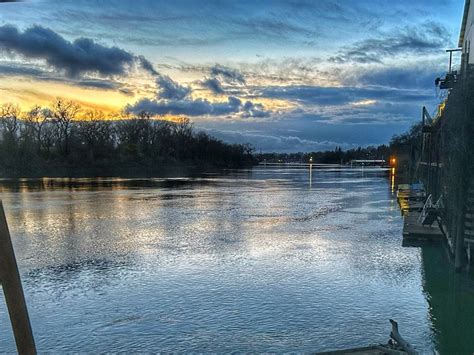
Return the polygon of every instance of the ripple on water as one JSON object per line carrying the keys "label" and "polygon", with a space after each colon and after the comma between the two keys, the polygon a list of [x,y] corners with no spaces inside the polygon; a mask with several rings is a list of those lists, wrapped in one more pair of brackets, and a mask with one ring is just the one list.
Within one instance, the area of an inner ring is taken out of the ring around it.
{"label": "ripple on water", "polygon": [[[7,210],[39,350],[54,352],[74,351],[95,352],[104,351],[277,352],[325,350],[385,342],[389,333],[388,318],[398,319],[410,342],[426,350],[433,346],[428,306],[423,292],[419,250],[401,248],[401,220],[397,210],[390,207],[392,199],[388,179],[379,172],[314,169],[310,186],[308,170],[258,169],[223,176],[182,179],[101,180],[74,180],[68,182],[51,180],[46,184],[7,189],[2,197]],[[0,329],[0,351],[14,351],[12,335],[6,326]],[[0,308],[0,322],[8,322],[3,304]]]}

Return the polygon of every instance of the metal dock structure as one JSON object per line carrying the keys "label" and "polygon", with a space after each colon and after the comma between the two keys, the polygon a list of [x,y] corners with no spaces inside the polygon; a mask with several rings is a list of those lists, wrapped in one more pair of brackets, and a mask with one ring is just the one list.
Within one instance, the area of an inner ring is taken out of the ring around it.
{"label": "metal dock structure", "polygon": [[437,219],[434,206],[431,201],[431,197],[427,198],[424,188],[422,184],[403,184],[398,186],[397,199],[404,219],[403,226],[403,246],[418,246],[422,243],[427,242],[437,242],[442,241],[444,236]]}

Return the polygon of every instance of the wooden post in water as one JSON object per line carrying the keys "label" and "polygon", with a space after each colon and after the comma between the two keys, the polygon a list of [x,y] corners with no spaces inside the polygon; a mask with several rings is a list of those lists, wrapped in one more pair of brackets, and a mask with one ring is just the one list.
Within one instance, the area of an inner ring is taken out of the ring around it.
{"label": "wooden post in water", "polygon": [[36,354],[36,349],[25,300],[23,290],[17,265],[5,215],[2,202],[0,200],[0,278],[16,343],[19,354]]}

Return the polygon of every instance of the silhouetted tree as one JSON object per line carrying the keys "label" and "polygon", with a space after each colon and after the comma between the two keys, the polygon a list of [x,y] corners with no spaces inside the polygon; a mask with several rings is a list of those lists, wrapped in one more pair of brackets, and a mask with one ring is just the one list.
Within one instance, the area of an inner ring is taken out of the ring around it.
{"label": "silhouetted tree", "polygon": [[210,165],[236,167],[254,163],[253,148],[249,145],[227,144],[202,132],[195,133],[191,122],[184,116],[174,122],[161,120],[145,112],[134,114],[123,112],[107,118],[103,112],[96,110],[84,110],[75,102],[57,98],[50,107],[35,106],[23,114],[17,105],[5,104],[0,106],[0,174],[38,174],[42,172],[53,174],[57,171],[79,170],[84,171],[101,171],[106,174],[121,167],[138,171],[143,168],[149,171],[153,171],[164,165],[179,164],[201,165],[205,163]]}
{"label": "silhouetted tree", "polygon": [[58,145],[63,144],[64,150],[64,154],[66,157],[69,153],[69,146],[70,134],[72,126],[72,122],[76,117],[80,110],[80,106],[73,101],[67,101],[61,98],[57,98],[53,104],[51,110],[53,117],[57,120],[59,128]]}

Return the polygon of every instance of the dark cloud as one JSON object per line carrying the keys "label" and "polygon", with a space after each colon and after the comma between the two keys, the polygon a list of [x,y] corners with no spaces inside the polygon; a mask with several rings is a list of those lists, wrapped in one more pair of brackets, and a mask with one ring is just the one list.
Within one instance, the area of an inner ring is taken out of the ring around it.
{"label": "dark cloud", "polygon": [[115,82],[107,80],[93,79],[85,79],[83,80],[78,80],[74,82],[75,85],[83,87],[92,88],[111,90],[115,90],[119,88],[119,84]]}
{"label": "dark cloud", "polygon": [[210,69],[210,72],[213,77],[217,77],[222,79],[224,81],[232,83],[245,84],[245,79],[243,75],[238,71],[234,69],[230,68],[217,64]]}
{"label": "dark cloud", "polygon": [[176,115],[201,116],[224,116],[234,114],[240,114],[243,118],[256,117],[266,117],[270,114],[264,109],[263,105],[258,104],[254,104],[249,101],[243,102],[238,98],[230,95],[227,102],[211,102],[206,99],[198,99],[192,100],[190,99],[176,100],[150,99],[146,98],[140,100],[134,104],[126,106],[126,111],[136,113],[144,111],[152,114],[159,115],[171,114]]}
{"label": "dark cloud", "polygon": [[158,88],[158,96],[160,99],[173,100],[182,100],[188,96],[191,92],[191,87],[183,86],[174,81],[168,76],[159,75],[156,79],[156,83]]}
{"label": "dark cloud", "polygon": [[231,97],[227,103],[212,103],[206,99],[186,100],[159,100],[145,98],[140,100],[133,105],[128,105],[126,108],[127,111],[137,113],[144,111],[152,114],[159,115],[171,114],[176,115],[200,116],[209,115],[223,115],[238,112],[241,103],[240,100],[236,101]]}
{"label": "dark cloud", "polygon": [[263,105],[258,103],[254,103],[250,101],[246,101],[242,108],[244,118],[245,117],[254,117],[259,118],[268,117],[270,116],[270,112],[266,111]]}
{"label": "dark cloud", "polygon": [[[349,148],[358,146],[375,145],[387,143],[393,135],[403,132],[411,123],[418,121],[419,115],[413,116],[411,122],[391,119],[391,114],[386,113],[381,115],[375,112],[366,113],[366,117],[381,119],[375,123],[362,121],[354,119],[354,124],[346,121],[335,122],[331,121],[317,113],[306,113],[296,114],[292,112],[286,114],[278,120],[210,120],[195,120],[195,128],[208,130],[213,135],[227,142],[249,142],[258,150],[269,151],[307,151],[333,149],[336,145]],[[416,111],[419,114],[419,106]]]}
{"label": "dark cloud", "polygon": [[434,91],[415,89],[399,89],[395,88],[378,86],[350,87],[326,87],[316,86],[298,85],[296,86],[272,86],[261,89],[259,93],[262,97],[290,100],[310,105],[319,105],[323,106],[342,105],[352,103],[361,100],[378,100],[400,102],[420,102],[431,100],[435,97]]}
{"label": "dark cloud", "polygon": [[[261,118],[268,117],[269,113],[262,104],[254,103],[250,101],[243,102],[235,96],[228,96],[227,102],[210,102],[209,100],[200,98],[196,99],[191,98],[192,89],[188,86],[184,86],[176,82],[169,77],[156,72],[151,64],[145,58],[140,57],[141,62],[143,67],[156,76],[156,83],[157,89],[156,98],[152,99],[146,98],[126,107],[127,111],[136,113],[144,111],[157,115],[163,115],[167,114],[197,116],[222,116],[238,114],[241,118],[251,118],[249,117]],[[215,93],[222,94],[225,92],[218,77],[232,83],[246,83],[243,77],[238,71],[218,65],[215,65],[211,70],[212,78],[205,79],[201,83],[202,86],[206,87]]]}
{"label": "dark cloud", "polygon": [[425,90],[429,88],[434,88],[434,79],[442,75],[446,68],[443,66],[427,63],[424,66],[416,65],[401,67],[393,67],[373,68],[352,72],[346,72],[342,79],[346,85],[381,86],[400,89],[418,89]]}
{"label": "dark cloud", "polygon": [[137,57],[143,69],[153,75],[159,75],[159,74],[155,69],[152,63],[145,58],[145,57],[141,55]]}
{"label": "dark cloud", "polygon": [[225,91],[222,86],[222,85],[218,79],[216,78],[210,78],[203,81],[202,82],[202,86],[208,89],[215,94],[223,94]]}
{"label": "dark cloud", "polygon": [[388,57],[392,57],[405,54],[417,54],[419,55],[442,50],[449,42],[450,38],[448,30],[441,25],[433,22],[426,22],[418,27],[412,26],[408,26],[397,30],[391,34],[382,34],[376,38],[370,38],[357,42],[350,46],[344,48],[336,55],[329,58],[329,62],[340,63],[344,63],[351,62],[367,64],[368,63],[381,63]]}
{"label": "dark cloud", "polygon": [[[211,76],[210,78],[205,78],[201,83],[202,86],[210,91],[215,94],[224,94],[226,91],[223,86],[223,82],[227,88],[230,88],[231,93],[236,86],[240,87],[245,84],[245,79],[242,73],[237,70],[217,64],[208,69]],[[202,67],[193,66],[193,70],[203,71]]]}
{"label": "dark cloud", "polygon": [[35,25],[21,32],[16,27],[9,25],[0,26],[0,51],[18,54],[29,59],[40,59],[45,60],[48,65],[64,72],[68,77],[76,77],[86,73],[96,74],[101,76],[122,75],[126,73],[129,66],[134,63],[135,57],[130,53],[118,47],[107,47],[97,43],[88,38],[79,38],[71,42],[65,39],[50,29]]}
{"label": "dark cloud", "polygon": [[120,92],[125,95],[128,96],[132,97],[136,95],[135,94],[133,90],[128,88],[120,88],[119,91]]}
{"label": "dark cloud", "polygon": [[5,76],[17,76],[15,75],[24,76],[39,76],[44,74],[45,72],[42,70],[34,67],[28,66],[19,65],[11,64],[6,65],[4,64],[0,64],[0,75]]}
{"label": "dark cloud", "polygon": [[65,83],[81,87],[102,89],[109,90],[118,90],[122,85],[116,81],[108,79],[90,78],[66,78],[59,76],[54,72],[45,70],[38,67],[22,65],[6,62],[8,64],[0,64],[0,76],[16,76],[29,77],[33,79],[48,82],[54,82]]}
{"label": "dark cloud", "polygon": [[205,115],[212,113],[212,107],[209,101],[200,99],[196,100],[175,101],[159,100],[144,98],[132,105],[126,105],[126,111],[134,113],[147,112],[156,115],[164,115],[169,114],[194,116]]}

